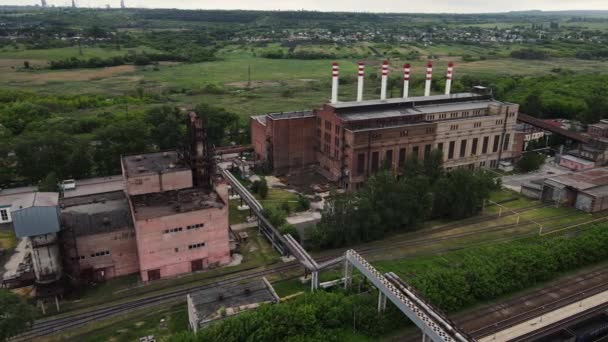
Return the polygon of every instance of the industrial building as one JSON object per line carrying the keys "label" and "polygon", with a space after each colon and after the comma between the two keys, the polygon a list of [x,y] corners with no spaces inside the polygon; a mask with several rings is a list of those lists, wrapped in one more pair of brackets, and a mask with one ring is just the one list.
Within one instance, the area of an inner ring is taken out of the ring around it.
{"label": "industrial building", "polygon": [[225,265],[231,261],[228,213],[228,186],[214,176],[215,168],[211,154],[207,146],[203,122],[195,113],[190,113],[187,119],[189,139],[184,148],[178,150],[123,156],[121,162],[123,175],[78,181],[71,188],[60,193],[39,193],[34,190],[0,193],[0,209],[6,210],[5,225],[12,225],[18,238],[27,238],[13,270],[4,274],[3,285],[12,287],[54,282],[65,276],[72,281],[101,281],[128,274],[139,273],[142,280],[147,281]]}
{"label": "industrial building", "polygon": [[368,177],[384,167],[398,172],[407,159],[412,157],[423,160],[435,149],[443,151],[445,169],[465,167],[470,169],[483,168],[497,168],[500,161],[510,161],[514,156],[515,129],[519,108],[517,104],[503,102],[493,99],[490,90],[482,87],[475,87],[470,93],[450,94],[453,65],[448,66],[446,90],[444,95],[431,95],[432,64],[428,64],[425,97],[409,97],[410,66],[404,66],[404,89],[402,98],[386,98],[386,86],[388,74],[388,65],[386,61],[382,67],[382,82],[380,99],[363,100],[363,65],[360,63],[357,101],[339,102],[337,98],[338,76],[338,65],[333,66],[332,101],[315,110],[284,113],[271,113],[251,118],[251,139],[257,158],[278,174],[290,173],[308,167],[314,168],[328,179],[347,189],[357,189]]}
{"label": "industrial building", "polygon": [[545,202],[555,202],[561,205],[572,206],[580,210],[591,213],[602,211],[608,209],[608,168],[605,167],[562,175],[546,179],[544,181],[540,195],[540,199]]}

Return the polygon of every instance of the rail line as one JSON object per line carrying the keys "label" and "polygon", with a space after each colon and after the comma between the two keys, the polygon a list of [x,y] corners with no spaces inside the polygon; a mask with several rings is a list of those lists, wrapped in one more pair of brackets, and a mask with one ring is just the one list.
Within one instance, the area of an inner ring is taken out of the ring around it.
{"label": "rail line", "polygon": [[[272,268],[243,274],[235,271],[236,276],[202,285],[151,296],[109,306],[85,313],[77,313],[56,318],[52,318],[35,322],[31,329],[12,339],[11,341],[24,341],[51,334],[70,328],[78,327],[91,322],[129,312],[134,310],[156,305],[162,303],[180,299],[191,292],[234,283],[244,280],[298,269],[302,266],[295,261]],[[394,243],[390,246],[375,246],[357,249],[362,255],[370,255],[377,251],[384,251],[388,248],[401,248],[405,246],[412,246],[448,240],[480,233],[479,230],[432,239],[420,239],[412,241],[405,241]],[[325,256],[315,259],[319,262],[330,260],[340,255],[342,252]],[[491,232],[513,226],[509,224],[482,231]],[[559,215],[545,219],[546,221],[574,214]],[[604,217],[608,217],[607,213]]]}

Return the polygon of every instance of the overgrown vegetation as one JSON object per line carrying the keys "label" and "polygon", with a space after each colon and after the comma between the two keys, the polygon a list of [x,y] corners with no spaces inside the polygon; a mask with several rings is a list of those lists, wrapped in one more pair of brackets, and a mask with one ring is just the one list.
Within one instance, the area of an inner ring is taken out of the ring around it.
{"label": "overgrown vegetation", "polygon": [[442,166],[442,153],[435,149],[422,163],[413,158],[408,159],[403,167],[403,177],[397,179],[390,171],[382,171],[371,177],[359,191],[352,193],[332,194],[323,212],[321,220],[314,230],[312,236],[313,243],[318,248],[335,248],[380,239],[392,232],[412,231],[418,228],[429,218],[444,218],[459,219],[472,216],[480,210],[484,200],[488,198],[491,190],[496,189],[498,185],[490,173],[482,170],[476,171],[460,169],[445,173]]}
{"label": "overgrown vegetation", "polygon": [[394,271],[403,277],[429,300],[444,310],[452,312],[460,310],[468,306],[486,301],[548,281],[563,273],[608,260],[608,224],[601,222],[574,236],[562,236],[550,238],[535,238],[530,240],[469,249],[437,256],[407,260],[378,263],[383,271]]}
{"label": "overgrown vegetation", "polygon": [[543,154],[535,152],[528,152],[523,155],[518,161],[516,166],[517,166],[518,171],[523,172],[530,172],[535,171],[541,168],[544,163],[547,157]]}
{"label": "overgrown vegetation", "polygon": [[33,323],[37,310],[32,306],[31,306],[18,296],[5,289],[0,289],[0,341],[7,341],[10,337],[15,336],[27,329]]}

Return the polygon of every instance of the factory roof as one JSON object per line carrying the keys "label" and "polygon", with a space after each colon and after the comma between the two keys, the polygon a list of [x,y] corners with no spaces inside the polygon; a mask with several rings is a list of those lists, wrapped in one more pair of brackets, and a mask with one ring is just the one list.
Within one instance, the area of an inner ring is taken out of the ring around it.
{"label": "factory roof", "polygon": [[267,115],[258,115],[256,116],[252,116],[251,118],[259,122],[260,124],[265,125],[266,125],[266,123]]}
{"label": "factory roof", "polygon": [[466,101],[471,101],[485,99],[491,99],[491,96],[472,93],[456,93],[458,94],[424,96],[404,98],[391,98],[384,100],[367,100],[358,102],[356,101],[340,102],[332,104],[328,104],[326,105],[332,107],[339,111],[343,109],[363,108],[373,106],[381,106],[392,107],[402,105],[420,105],[436,103],[452,103]]}
{"label": "factory roof", "polygon": [[64,191],[63,196],[65,198],[77,197],[110,192],[124,190],[124,181],[122,175],[115,175],[115,176],[91,178],[90,179],[76,180],[76,189]]}
{"label": "factory roof", "polygon": [[154,193],[131,196],[136,219],[141,220],[165,216],[176,215],[180,213],[212,208],[222,208],[225,204],[217,192],[198,188],[189,188],[180,190],[168,191],[160,193]]}
{"label": "factory roof", "polygon": [[61,219],[64,227],[72,230],[76,236],[80,236],[104,233],[120,230],[133,228],[130,210],[125,195],[123,191],[116,191],[107,193],[68,198],[64,198],[60,200],[61,212]]}
{"label": "factory roof", "polygon": [[312,110],[306,110],[304,111],[284,112],[268,113],[268,117],[269,117],[274,120],[283,119],[285,119],[302,118],[315,116]]}
{"label": "factory roof", "polygon": [[440,113],[455,111],[485,109],[491,104],[500,104],[499,102],[491,100],[484,100],[482,101],[476,101],[461,103],[457,103],[439,104],[410,107],[378,108],[373,108],[369,110],[363,110],[360,108],[356,108],[352,110],[345,110],[340,112],[340,117],[345,121],[355,121],[381,118],[402,117],[400,116],[410,115]]}
{"label": "factory roof", "polygon": [[122,161],[126,177],[132,176],[130,177],[136,176],[139,174],[149,174],[153,173],[155,174],[179,171],[189,169],[184,163],[177,152],[178,151],[161,151],[163,152],[158,152],[143,154],[122,156]]}
{"label": "factory roof", "polygon": [[582,191],[581,192],[596,198],[604,197],[608,197],[608,185],[604,185],[600,186]]}
{"label": "factory roof", "polygon": [[562,159],[568,160],[574,162],[584,165],[593,165],[594,163],[594,162],[589,160],[572,155],[567,154],[560,157]]}
{"label": "factory roof", "polygon": [[190,299],[189,302],[193,307],[197,323],[201,326],[223,318],[221,309],[225,309],[226,317],[268,302],[277,302],[278,298],[272,286],[262,278],[244,283],[236,283],[224,286],[211,288],[189,294]]}
{"label": "factory roof", "polygon": [[0,190],[0,207],[11,207],[14,202],[21,198],[29,196],[29,194],[35,193],[38,187],[32,186],[30,187],[24,187],[5,189]]}
{"label": "factory roof", "polygon": [[16,211],[29,208],[36,207],[50,207],[58,205],[59,194],[55,192],[36,192],[32,193],[28,193],[21,196],[12,203],[11,211]]}
{"label": "factory roof", "polygon": [[575,173],[571,173],[550,178],[547,180],[562,184],[565,186],[571,187],[578,190],[585,190],[605,185],[608,185],[608,168],[598,168]]}

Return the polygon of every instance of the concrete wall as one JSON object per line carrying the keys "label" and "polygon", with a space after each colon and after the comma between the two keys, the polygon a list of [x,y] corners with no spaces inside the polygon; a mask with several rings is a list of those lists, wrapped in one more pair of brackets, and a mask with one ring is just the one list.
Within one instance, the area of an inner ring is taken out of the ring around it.
{"label": "concrete wall", "polygon": [[[107,233],[97,234],[78,237],[76,241],[79,258],[79,264],[81,271],[90,268],[104,271],[104,279],[108,279],[138,272],[139,268],[135,231],[131,229],[124,229]],[[110,255],[94,256],[97,252],[109,251]]]}
{"label": "concrete wall", "polygon": [[593,212],[593,206],[594,198],[590,196],[580,193],[579,193],[576,199],[575,206],[576,209],[587,212]]}
{"label": "concrete wall", "polygon": [[590,169],[594,168],[596,164],[589,163],[591,164],[584,164],[576,162],[577,161],[570,160],[566,158],[560,158],[560,160],[559,165],[575,171]]}
{"label": "concrete wall", "polygon": [[[193,211],[144,220],[135,220],[141,279],[148,282],[148,271],[159,269],[161,277],[168,277],[192,271],[191,261],[202,259],[204,268],[229,263],[231,259],[230,255],[228,221],[228,206],[224,205],[222,209],[212,208]],[[181,227],[182,231],[170,233],[164,233],[165,229]],[[186,226],[204,223],[204,227],[188,230]],[[204,247],[190,249],[189,245],[205,243]]]}
{"label": "concrete wall", "polygon": [[192,187],[192,174],[191,170],[176,170],[159,174],[150,173],[138,174],[125,177],[127,195],[136,195],[175,190],[183,189]]}

